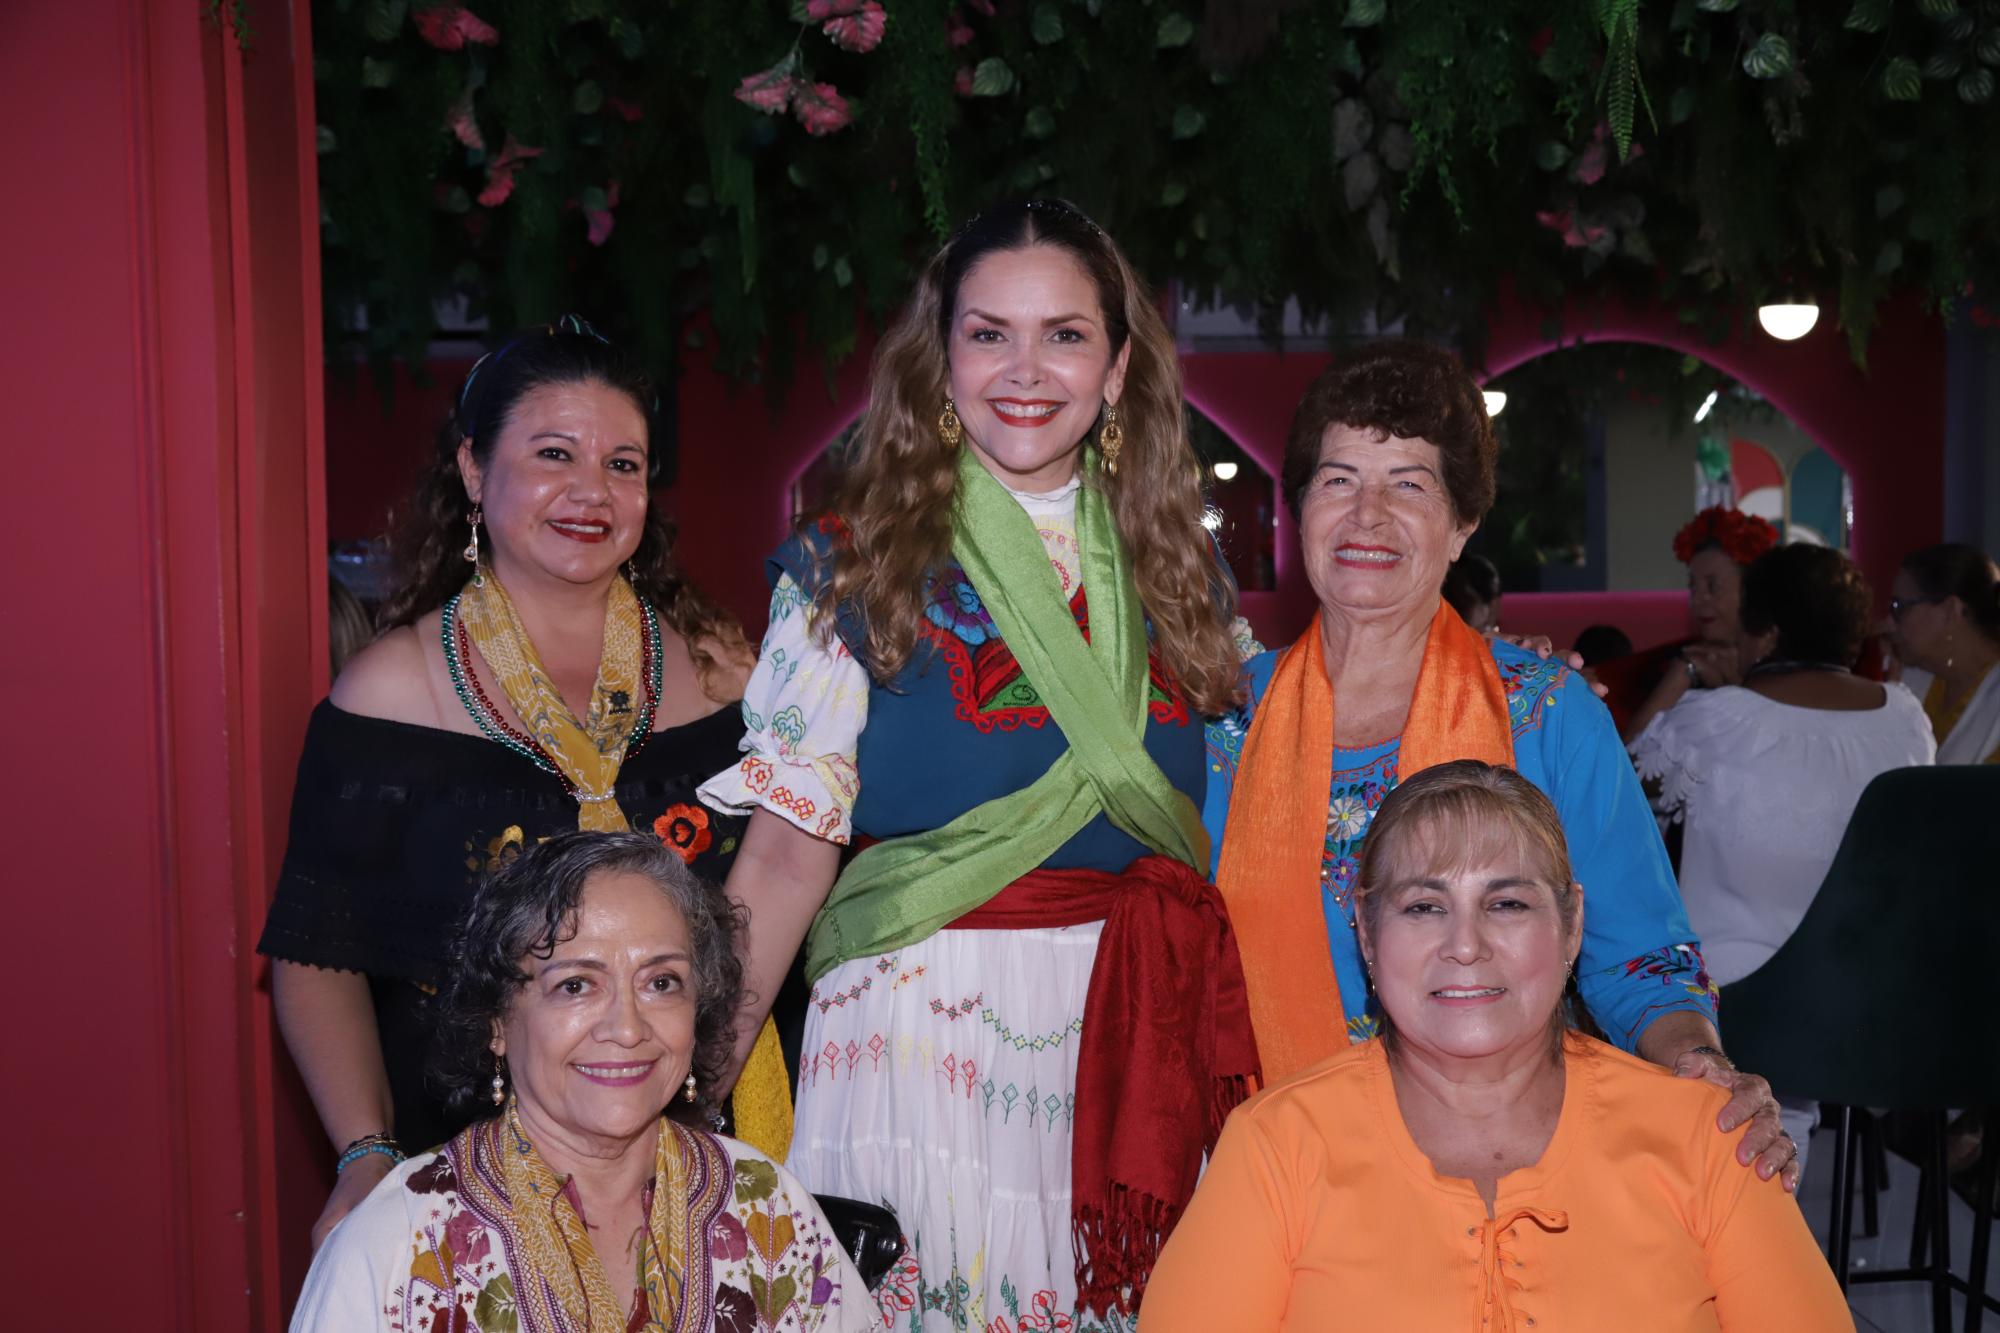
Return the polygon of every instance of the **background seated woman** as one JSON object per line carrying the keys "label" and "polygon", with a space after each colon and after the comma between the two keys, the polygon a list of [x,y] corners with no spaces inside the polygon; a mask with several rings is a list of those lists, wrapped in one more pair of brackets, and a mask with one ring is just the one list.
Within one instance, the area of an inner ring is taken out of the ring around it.
{"label": "background seated woman", "polygon": [[[1864,788],[1882,771],[1932,762],[1931,728],[1916,698],[1903,688],[1860,679],[1851,672],[1869,628],[1872,594],[1858,567],[1835,550],[1790,544],[1761,555],[1741,576],[1737,675],[1742,683],[1693,693],[1653,719],[1631,748],[1641,777],[1658,785],[1660,807],[1685,824],[1679,878],[1687,910],[1705,945],[1710,974],[1717,985],[1727,985],[1761,967],[1795,930],[1817,894]],[[1818,1118],[1816,1101],[1781,1098],[1782,1118],[1802,1151]]]}
{"label": "background seated woman", "polygon": [[1431,767],[1392,792],[1377,814],[1360,869],[1360,936],[1384,1019],[1383,1034],[1274,1086],[1232,1114],[1200,1187],[1155,1270],[1141,1317],[1148,1333],[1184,1330],[1369,1329],[1853,1329],[1853,1322],[1793,1200],[1735,1166],[1731,1141],[1712,1130],[1727,1093],[1704,1082],[1684,1080],[1568,1028],[1565,978],[1579,951],[1584,907],[1553,803],[1519,774],[1472,760]]}
{"label": "background seated woman", "polygon": [[1983,551],[1965,544],[1948,543],[1919,550],[1906,558],[1893,580],[1891,606],[1896,656],[1910,669],[1905,678],[1920,695],[1933,728],[1939,764],[2000,763],[2000,571]]}
{"label": "background seated woman", "polygon": [[745,1144],[662,1118],[663,1107],[696,1119],[707,1113],[731,1048],[741,985],[735,919],[670,850],[650,834],[566,832],[531,847],[480,889],[458,944],[445,998],[444,1076],[461,1106],[491,1100],[490,1116],[397,1168],[333,1230],[311,1269],[292,1324],[293,1333],[445,1328],[472,1333],[638,1333],[644,1330],[858,1330],[874,1326],[874,1305],[813,1199],[784,1169]]}
{"label": "background seated woman", "polygon": [[1281,476],[1320,609],[1294,645],[1253,658],[1246,667],[1250,706],[1211,726],[1206,821],[1219,852],[1216,877],[1237,936],[1263,1077],[1272,1082],[1373,1034],[1377,1022],[1355,940],[1354,876],[1374,811],[1397,783],[1434,764],[1471,757],[1515,768],[1552,797],[1582,876],[1597,889],[1577,968],[1580,990],[1613,1042],[1677,1073],[1708,1078],[1736,1093],[1718,1127],[1727,1132],[1756,1117],[1741,1143],[1742,1160],[1793,1185],[1792,1154],[1764,1079],[1737,1072],[1719,1049],[1712,992],[1658,832],[1611,719],[1585,682],[1555,662],[1473,633],[1439,596],[1443,577],[1495,498],[1497,446],[1478,386],[1450,352],[1417,342],[1364,345],[1337,358],[1306,392],[1291,427]]}

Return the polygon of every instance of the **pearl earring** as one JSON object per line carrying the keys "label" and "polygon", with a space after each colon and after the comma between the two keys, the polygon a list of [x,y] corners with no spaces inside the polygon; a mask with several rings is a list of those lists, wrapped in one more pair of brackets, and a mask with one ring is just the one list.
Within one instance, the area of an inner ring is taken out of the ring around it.
{"label": "pearl earring", "polygon": [[690,1103],[696,1102],[697,1096],[697,1082],[695,1074],[691,1071],[685,1080],[683,1096],[684,1100]]}
{"label": "pearl earring", "polygon": [[504,1105],[505,1100],[505,1079],[502,1070],[501,1057],[496,1056],[495,1073],[491,1081],[491,1101],[496,1106]]}

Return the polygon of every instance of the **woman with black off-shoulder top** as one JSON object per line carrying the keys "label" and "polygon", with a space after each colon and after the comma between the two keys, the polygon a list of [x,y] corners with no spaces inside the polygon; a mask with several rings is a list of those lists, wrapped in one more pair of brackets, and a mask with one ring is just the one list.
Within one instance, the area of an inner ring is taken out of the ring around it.
{"label": "woman with black off-shoulder top", "polygon": [[572,829],[629,829],[656,834],[706,879],[719,884],[733,858],[742,822],[703,809],[692,793],[701,779],[730,762],[742,729],[736,704],[752,659],[739,629],[690,586],[674,563],[671,525],[649,503],[653,395],[647,379],[587,324],[574,318],[524,333],[483,358],[469,374],[399,535],[399,589],[383,610],[384,633],[344,669],[311,721],[299,770],[284,866],[259,949],[271,958],[278,1022],[340,1160],[340,1176],[313,1234],[315,1246],[403,1154],[433,1147],[464,1125],[426,1080],[434,1049],[434,994],[443,977],[448,938],[482,876],[546,837]]}

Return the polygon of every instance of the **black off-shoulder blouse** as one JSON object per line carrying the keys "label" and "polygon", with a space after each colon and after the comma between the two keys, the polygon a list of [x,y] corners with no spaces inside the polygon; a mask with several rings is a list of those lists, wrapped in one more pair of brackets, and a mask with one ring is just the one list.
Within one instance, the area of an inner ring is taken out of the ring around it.
{"label": "black off-shoulder blouse", "polygon": [[[442,1142],[464,1125],[424,1079],[433,1048],[434,995],[444,978],[448,941],[480,878],[535,841],[576,827],[577,806],[556,777],[499,743],[477,736],[351,714],[323,701],[312,715],[295,784],[286,856],[258,950],[274,959],[364,973],[370,981],[395,1108],[397,1137],[412,1153]],[[744,821],[703,808],[694,793],[698,784],[735,763],[744,726],[733,704],[695,721],[657,732],[620,772],[615,795],[635,830],[657,834],[710,883],[721,884],[737,849]]]}

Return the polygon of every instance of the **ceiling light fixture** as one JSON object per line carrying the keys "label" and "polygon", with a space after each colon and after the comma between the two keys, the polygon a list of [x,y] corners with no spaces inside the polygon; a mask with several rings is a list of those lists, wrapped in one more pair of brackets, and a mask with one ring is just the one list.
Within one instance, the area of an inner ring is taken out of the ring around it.
{"label": "ceiling light fixture", "polygon": [[1696,424],[1702,423],[1709,415],[1717,403],[1719,396],[1719,390],[1711,390],[1698,408],[1693,419]]}
{"label": "ceiling light fixture", "polygon": [[1778,303],[1760,306],[1758,310],[1759,323],[1770,336],[1783,341],[1792,341],[1802,338],[1815,327],[1820,312],[1817,304],[1807,301]]}
{"label": "ceiling light fixture", "polygon": [[1494,390],[1483,390],[1482,394],[1489,417],[1496,417],[1502,413],[1509,399],[1505,392]]}
{"label": "ceiling light fixture", "polygon": [[1239,464],[1233,461],[1220,461],[1213,464],[1212,472],[1216,480],[1223,482],[1232,481],[1239,473]]}

